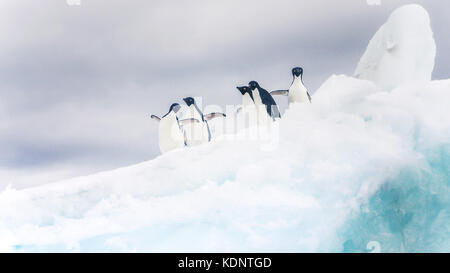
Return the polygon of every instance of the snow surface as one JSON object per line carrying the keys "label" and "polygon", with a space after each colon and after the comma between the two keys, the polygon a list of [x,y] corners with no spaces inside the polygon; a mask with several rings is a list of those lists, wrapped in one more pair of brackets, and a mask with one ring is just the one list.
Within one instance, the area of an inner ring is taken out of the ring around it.
{"label": "snow surface", "polygon": [[313,104],[291,105],[277,125],[278,135],[272,149],[265,149],[262,141],[235,139],[229,135],[216,136],[212,143],[169,152],[147,162],[111,171],[21,190],[16,190],[10,187],[0,193],[0,249],[5,251],[201,251],[364,252],[368,251],[397,252],[450,251],[450,174],[450,117],[448,113],[450,98],[450,80],[420,82],[413,85],[404,85],[388,91],[372,82],[342,75],[333,75],[313,94]]}
{"label": "snow surface", "polygon": [[431,75],[434,67],[434,63],[436,52],[436,47],[431,28],[429,15],[425,9],[418,5],[414,4],[401,7],[395,10],[391,15],[386,23],[379,29],[371,40],[355,71],[356,78],[371,80],[382,88],[389,90],[404,84],[413,84],[417,82],[426,82],[431,80]]}

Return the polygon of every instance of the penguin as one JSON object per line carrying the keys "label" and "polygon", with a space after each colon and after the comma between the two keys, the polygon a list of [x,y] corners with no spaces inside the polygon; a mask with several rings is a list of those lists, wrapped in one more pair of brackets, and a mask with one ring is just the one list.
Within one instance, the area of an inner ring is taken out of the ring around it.
{"label": "penguin", "polygon": [[310,94],[308,92],[307,88],[304,86],[302,78],[303,76],[303,69],[300,67],[293,67],[292,72],[293,80],[289,90],[279,90],[273,91],[269,94],[274,95],[288,95],[288,98],[289,104],[294,103],[303,103],[307,102],[311,103],[312,102]]}
{"label": "penguin", "polygon": [[[281,118],[281,115],[278,107],[275,101],[270,93],[266,90],[261,87],[260,86],[256,81],[250,81],[249,83],[249,87],[252,92],[253,100],[257,108],[264,108],[267,115],[267,116],[273,120]],[[260,115],[265,112],[258,109],[258,114],[260,122],[263,117]]]}
{"label": "penguin", "polygon": [[256,106],[254,100],[253,94],[251,90],[248,86],[239,86],[241,87],[236,87],[240,92],[242,95],[242,107],[238,109],[238,114],[240,114],[244,123],[244,128],[252,127],[257,125],[258,120],[257,115],[257,111]]}
{"label": "penguin", "polygon": [[191,97],[187,97],[183,99],[186,104],[189,108],[189,118],[198,120],[201,122],[193,122],[188,126],[184,126],[186,133],[186,146],[194,146],[202,144],[211,141],[211,134],[208,123],[203,114],[196,104],[194,99]]}
{"label": "penguin", "polygon": [[154,115],[151,115],[151,118],[155,120],[159,123],[159,146],[161,153],[165,153],[172,150],[182,148],[186,145],[185,135],[181,127],[178,119],[177,114],[181,107],[178,103],[174,103],[169,107],[169,112],[160,118]]}
{"label": "penguin", "polygon": [[243,109],[245,107],[252,106],[255,104],[252,92],[250,88],[246,86],[242,86],[240,87],[236,87],[240,92],[242,95],[242,105]]}

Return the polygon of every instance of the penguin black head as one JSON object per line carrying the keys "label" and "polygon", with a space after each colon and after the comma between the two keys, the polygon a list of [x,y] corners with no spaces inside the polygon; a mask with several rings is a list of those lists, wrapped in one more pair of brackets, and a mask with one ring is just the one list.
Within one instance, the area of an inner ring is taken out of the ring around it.
{"label": "penguin black head", "polygon": [[298,77],[303,75],[303,69],[300,67],[296,67],[292,69],[292,75]]}
{"label": "penguin black head", "polygon": [[245,95],[245,93],[249,93],[251,91],[249,87],[245,86],[240,86],[242,87],[235,87],[242,93],[240,94]]}
{"label": "penguin black head", "polygon": [[255,81],[250,81],[249,84],[250,89],[253,90],[256,88],[259,88],[259,84]]}
{"label": "penguin black head", "polygon": [[187,97],[183,99],[185,103],[189,106],[195,104],[195,100],[191,97]]}
{"label": "penguin black head", "polygon": [[177,103],[173,103],[170,107],[169,112],[174,111],[172,112],[176,113],[180,110],[181,106]]}

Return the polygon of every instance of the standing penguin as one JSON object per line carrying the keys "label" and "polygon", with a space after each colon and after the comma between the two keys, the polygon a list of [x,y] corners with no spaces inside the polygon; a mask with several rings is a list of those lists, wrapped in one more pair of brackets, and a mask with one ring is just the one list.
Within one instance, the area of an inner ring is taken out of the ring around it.
{"label": "standing penguin", "polygon": [[161,118],[151,114],[151,118],[159,122],[159,145],[161,153],[165,153],[171,150],[181,148],[185,146],[185,136],[182,130],[178,119],[177,114],[181,107],[178,103],[175,103],[170,106],[169,112]]}
{"label": "standing penguin", "polygon": [[202,144],[211,140],[211,135],[208,123],[203,114],[196,104],[194,99],[192,97],[188,97],[183,99],[186,104],[189,108],[189,118],[194,119],[201,121],[192,123],[187,126],[183,127],[186,132],[186,146],[194,146]]}
{"label": "standing penguin", "polygon": [[244,128],[252,127],[257,125],[257,113],[255,104],[253,96],[253,94],[250,88],[246,86],[242,86],[240,87],[236,87],[240,92],[242,95],[242,107],[238,110],[244,122]]}
{"label": "standing penguin", "polygon": [[[253,99],[258,110],[258,117],[260,122],[263,121],[264,123],[264,116],[270,118],[274,120],[281,117],[279,109],[275,101],[272,96],[268,91],[264,89],[255,81],[249,82],[249,87],[252,92]],[[259,108],[265,108],[265,111],[263,111]],[[267,115],[262,115],[266,112]]]}
{"label": "standing penguin", "polygon": [[303,69],[300,67],[296,67],[292,69],[293,80],[289,90],[279,90],[273,91],[269,94],[274,95],[288,95],[288,98],[289,104],[294,103],[301,103],[310,102],[311,104],[311,97],[308,92],[306,87],[304,86],[302,78],[303,76]]}

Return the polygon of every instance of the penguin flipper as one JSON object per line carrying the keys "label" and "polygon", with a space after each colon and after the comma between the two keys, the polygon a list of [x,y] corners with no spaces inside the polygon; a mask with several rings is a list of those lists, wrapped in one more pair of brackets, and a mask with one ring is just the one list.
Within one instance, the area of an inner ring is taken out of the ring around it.
{"label": "penguin flipper", "polygon": [[159,117],[155,115],[151,115],[151,118],[158,122],[162,119],[160,118]]}
{"label": "penguin flipper", "polygon": [[222,113],[214,112],[212,113],[210,113],[204,116],[206,117],[203,117],[207,120],[209,120],[219,117],[226,117],[226,114]]}
{"label": "penguin flipper", "polygon": [[310,103],[312,102],[311,96],[310,95],[308,91],[307,93]]}
{"label": "penguin flipper", "polygon": [[276,91],[272,91],[271,90],[270,95],[274,96],[275,95],[279,95],[286,96],[290,93],[289,92],[288,90],[274,90]]}
{"label": "penguin flipper", "polygon": [[194,123],[198,123],[201,122],[197,119],[193,118],[186,118],[188,119],[179,120],[179,123],[182,125]]}

